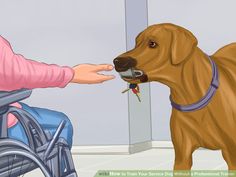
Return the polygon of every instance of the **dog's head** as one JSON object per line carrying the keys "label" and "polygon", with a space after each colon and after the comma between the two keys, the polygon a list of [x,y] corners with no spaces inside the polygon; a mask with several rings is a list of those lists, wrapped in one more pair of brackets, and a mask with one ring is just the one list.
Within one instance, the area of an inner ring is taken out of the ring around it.
{"label": "dog's head", "polygon": [[197,40],[192,33],[185,29],[181,27],[171,24],[161,24],[155,25],[149,27],[138,35],[136,38],[136,43],[135,48],[127,52],[122,54],[113,60],[116,71],[120,73],[121,77],[126,81],[130,83],[137,83],[155,81],[160,81],[166,77],[170,77],[170,73],[171,73],[178,68],[190,57],[197,45]]}

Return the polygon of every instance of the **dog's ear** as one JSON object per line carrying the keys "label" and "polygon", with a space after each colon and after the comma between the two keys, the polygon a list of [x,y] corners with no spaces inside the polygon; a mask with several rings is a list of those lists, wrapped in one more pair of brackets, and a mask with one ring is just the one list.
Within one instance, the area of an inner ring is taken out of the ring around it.
{"label": "dog's ear", "polygon": [[172,39],[171,54],[171,60],[172,64],[176,65],[182,62],[190,56],[194,50],[194,49],[197,45],[197,40],[193,34],[187,30],[185,29],[180,29],[173,31]]}

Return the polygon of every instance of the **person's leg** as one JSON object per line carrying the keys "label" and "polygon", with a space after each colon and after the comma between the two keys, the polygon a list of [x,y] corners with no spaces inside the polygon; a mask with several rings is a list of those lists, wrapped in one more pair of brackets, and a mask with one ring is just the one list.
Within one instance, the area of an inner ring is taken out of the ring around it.
{"label": "person's leg", "polygon": [[10,137],[10,138],[18,140],[28,145],[28,140],[24,130],[21,124],[18,122],[18,123],[13,126],[14,127],[8,128],[8,137]]}
{"label": "person's leg", "polygon": [[[44,130],[48,130],[52,135],[54,134],[58,126],[62,120],[66,120],[66,124],[62,132],[61,133],[60,137],[64,138],[67,142],[71,149],[72,145],[73,129],[73,128],[71,123],[68,117],[63,113],[47,109],[39,108],[35,107],[31,107],[23,103],[19,103],[22,105],[22,109],[23,109],[31,114],[38,122],[41,125]],[[9,129],[9,132],[8,130],[9,137],[15,138],[24,142],[26,142],[28,141],[24,139],[26,138],[24,131],[22,134],[23,129],[21,125],[18,125],[21,123],[16,123],[18,124]],[[18,135],[18,132],[22,132],[20,133]]]}

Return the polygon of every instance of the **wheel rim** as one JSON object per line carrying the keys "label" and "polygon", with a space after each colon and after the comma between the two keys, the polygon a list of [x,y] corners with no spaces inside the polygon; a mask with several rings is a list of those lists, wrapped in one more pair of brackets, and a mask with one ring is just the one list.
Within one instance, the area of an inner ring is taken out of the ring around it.
{"label": "wheel rim", "polygon": [[[43,162],[34,154],[30,152],[20,149],[11,148],[7,148],[5,149],[0,151],[0,160],[2,164],[1,165],[0,176],[3,177],[10,177],[22,175],[26,172],[30,171],[33,169],[39,168],[42,173],[45,177],[51,177],[51,176],[48,170],[45,166]],[[6,166],[3,168],[4,164]]]}

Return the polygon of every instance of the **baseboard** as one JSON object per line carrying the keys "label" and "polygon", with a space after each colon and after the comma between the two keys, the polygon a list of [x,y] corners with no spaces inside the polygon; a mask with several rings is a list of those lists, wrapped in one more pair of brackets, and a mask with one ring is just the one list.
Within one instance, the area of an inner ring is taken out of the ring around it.
{"label": "baseboard", "polygon": [[83,155],[89,154],[94,155],[99,154],[110,155],[108,154],[116,155],[114,154],[120,155],[124,154],[125,155],[129,154],[129,145],[104,145],[100,146],[101,145],[97,146],[73,146],[71,150],[71,151],[73,155],[78,154],[85,154]]}
{"label": "baseboard", "polygon": [[97,155],[95,154],[102,155],[124,155],[131,154],[147,150],[153,148],[173,148],[173,145],[171,141],[145,141],[147,142],[143,142],[129,145],[114,145],[90,146],[73,146],[72,149],[72,154],[74,155],[78,154],[91,155]]}
{"label": "baseboard", "polygon": [[173,148],[173,145],[172,141],[152,141],[152,148]]}
{"label": "baseboard", "polygon": [[145,141],[147,142],[143,142],[129,145],[129,153],[131,154],[147,150],[152,148],[152,141]]}

